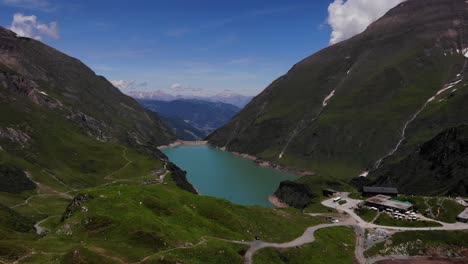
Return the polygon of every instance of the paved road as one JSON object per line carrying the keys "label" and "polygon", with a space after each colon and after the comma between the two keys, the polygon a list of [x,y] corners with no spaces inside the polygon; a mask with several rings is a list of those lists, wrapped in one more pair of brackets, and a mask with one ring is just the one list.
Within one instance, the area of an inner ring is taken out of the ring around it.
{"label": "paved road", "polygon": [[[322,204],[327,207],[333,208],[339,211],[345,212],[350,216],[340,219],[341,223],[319,225],[307,228],[301,236],[291,241],[283,243],[274,243],[262,241],[253,241],[249,242],[226,240],[224,241],[241,244],[250,246],[244,257],[244,264],[253,264],[253,257],[256,252],[264,248],[290,248],[304,245],[315,241],[314,233],[319,229],[340,226],[345,226],[354,227],[356,234],[356,244],[355,257],[358,262],[362,264],[367,263],[374,263],[377,261],[387,259],[406,259],[412,257],[400,256],[390,256],[378,257],[370,259],[366,259],[364,255],[365,247],[365,230],[369,228],[378,228],[397,231],[424,230],[422,231],[437,230],[468,230],[468,224],[460,223],[450,224],[437,221],[420,216],[424,220],[428,220],[440,223],[443,226],[437,227],[403,227],[383,226],[367,222],[360,218],[353,210],[363,201],[350,198],[348,193],[343,193],[339,195],[348,202],[342,205],[333,202],[333,198],[323,201]],[[314,216],[325,215],[323,214],[314,214],[308,213],[308,215]]]}
{"label": "paved road", "polygon": [[349,193],[341,193],[340,195],[342,199],[348,202],[342,205],[333,202],[333,198],[323,201],[322,204],[327,207],[333,208],[339,211],[343,211],[350,215],[356,222],[360,227],[365,228],[381,228],[390,230],[407,231],[418,231],[441,230],[468,230],[468,224],[459,222],[451,224],[442,222],[427,218],[421,215],[419,217],[424,220],[437,222],[443,226],[437,227],[405,227],[385,226],[369,223],[361,219],[354,211],[358,204],[363,201],[354,199],[348,197]]}
{"label": "paved road", "polygon": [[307,228],[303,234],[299,237],[291,241],[283,243],[272,243],[259,240],[260,241],[255,241],[247,243],[241,243],[250,245],[250,247],[244,256],[244,264],[252,264],[253,255],[259,250],[265,248],[290,248],[295,247],[314,242],[315,238],[314,234],[317,230],[325,228],[341,226],[350,226],[350,223],[337,223],[335,224],[323,224]]}

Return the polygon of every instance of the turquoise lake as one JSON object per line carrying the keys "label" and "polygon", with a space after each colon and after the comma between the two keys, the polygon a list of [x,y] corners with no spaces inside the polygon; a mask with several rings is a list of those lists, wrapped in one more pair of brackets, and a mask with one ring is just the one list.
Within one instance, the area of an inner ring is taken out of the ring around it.
{"label": "turquoise lake", "polygon": [[187,172],[187,178],[198,191],[201,195],[212,196],[226,199],[234,203],[244,205],[259,205],[267,207],[273,207],[268,201],[268,196],[274,193],[281,181],[298,179],[298,176],[269,168],[261,167],[257,165],[253,161],[236,156],[228,152],[222,151],[209,146],[179,146],[162,150],[169,158],[174,163]]}

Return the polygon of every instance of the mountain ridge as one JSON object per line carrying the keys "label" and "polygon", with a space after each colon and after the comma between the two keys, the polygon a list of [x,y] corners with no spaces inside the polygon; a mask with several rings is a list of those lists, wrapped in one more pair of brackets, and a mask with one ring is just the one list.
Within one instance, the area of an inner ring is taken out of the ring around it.
{"label": "mountain ridge", "polygon": [[[17,89],[38,101],[47,101],[55,107],[67,111],[67,119],[74,121],[94,135],[104,140],[109,137],[122,141],[132,142],[134,146],[145,144],[151,145],[151,142],[163,144],[172,139],[169,133],[163,129],[157,117],[146,111],[132,99],[124,95],[102,76],[98,76],[88,67],[80,61],[32,39],[18,37],[12,32],[2,28],[0,32],[2,36],[2,52],[0,56],[0,62],[4,69],[19,73],[16,83]],[[111,122],[113,127],[117,126],[121,127],[122,132],[108,130]],[[151,135],[157,133],[161,135],[158,139]],[[9,88],[14,84],[15,80],[10,80]],[[135,120],[130,122],[124,121],[124,119]],[[130,124],[135,121],[139,123]]]}
{"label": "mountain ridge", "polygon": [[[169,121],[169,126],[176,131],[175,133],[186,137],[191,135],[181,135],[182,132],[188,129],[186,133],[193,134],[191,138],[180,138],[186,140],[200,140],[206,137],[209,133],[227,123],[240,109],[236,106],[220,102],[214,102],[195,99],[179,99],[171,101],[166,101],[142,99],[138,99],[139,103],[146,108],[164,117],[165,121]],[[185,123],[194,129],[182,125],[181,122]]]}
{"label": "mountain ridge", "polygon": [[[126,155],[141,155],[141,160],[152,158],[156,164],[167,158],[157,147],[172,142],[176,138],[161,122],[157,115],[144,109],[133,99],[123,94],[102,76],[98,76],[88,67],[81,62],[38,41],[18,36],[8,29],[0,28],[0,167],[9,182],[22,182],[23,187],[6,183],[7,189],[20,191],[33,185],[36,189],[46,185],[59,189],[88,187],[105,181],[106,173],[125,161]],[[40,178],[41,185],[32,184]],[[26,177],[17,171],[27,171]]]}
{"label": "mountain ridge", "polygon": [[242,109],[253,97],[234,93],[230,92],[221,92],[217,94],[211,96],[193,95],[174,95],[163,92],[164,91],[131,91],[127,92],[128,95],[136,99],[149,100],[169,101],[182,100],[191,100],[189,99],[197,100],[215,102],[220,102],[234,105]]}
{"label": "mountain ridge", "polygon": [[391,163],[407,154],[445,129],[467,121],[464,115],[455,115],[467,110],[463,102],[467,95],[466,89],[462,89],[466,83],[465,54],[468,41],[464,34],[468,28],[468,4],[461,0],[411,0],[399,4],[361,33],[347,40],[328,47],[295,64],[287,73],[276,80],[250,103],[224,127],[211,134],[208,139],[211,144],[237,152],[245,153],[288,167],[311,170],[322,176],[340,180],[347,180],[360,174],[397,146],[395,151],[383,163]]}

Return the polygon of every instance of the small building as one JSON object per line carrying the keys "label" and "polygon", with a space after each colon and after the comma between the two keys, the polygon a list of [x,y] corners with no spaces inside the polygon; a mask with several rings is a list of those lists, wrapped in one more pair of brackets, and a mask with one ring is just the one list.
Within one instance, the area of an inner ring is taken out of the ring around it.
{"label": "small building", "polygon": [[457,221],[465,223],[468,223],[468,206],[467,208],[457,216]]}
{"label": "small building", "polygon": [[384,195],[394,197],[398,196],[398,190],[397,188],[389,187],[363,187],[363,188],[362,192],[363,196],[368,196],[366,197],[372,196],[379,195]]}
{"label": "small building", "polygon": [[411,210],[412,210],[413,206],[411,203],[402,201],[394,200],[391,199],[392,197],[379,194],[366,200],[365,199],[364,205],[370,207],[374,207],[380,210],[392,209],[401,212],[405,212]]}
{"label": "small building", "polygon": [[325,189],[321,192],[323,192],[323,196],[332,197],[330,196],[335,196],[338,192],[338,191],[331,189]]}

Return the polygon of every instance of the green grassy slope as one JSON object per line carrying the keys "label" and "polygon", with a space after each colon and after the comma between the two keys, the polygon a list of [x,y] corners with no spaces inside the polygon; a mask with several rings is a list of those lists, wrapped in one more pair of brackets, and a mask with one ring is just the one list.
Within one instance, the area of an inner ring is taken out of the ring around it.
{"label": "green grassy slope", "polygon": [[400,232],[393,235],[390,242],[382,242],[375,245],[364,253],[367,256],[400,254],[407,254],[411,256],[418,255],[424,255],[428,253],[433,249],[436,249],[440,252],[447,252],[446,255],[454,257],[458,255],[460,250],[466,249],[468,241],[468,233],[465,231],[412,231],[408,232]]}
{"label": "green grassy slope", "polygon": [[456,218],[465,208],[464,206],[458,203],[453,200],[442,197],[429,197],[407,196],[400,196],[399,199],[411,202],[414,206],[414,208],[429,218],[448,223],[453,223],[457,222]]}
{"label": "green grassy slope", "polygon": [[324,263],[354,263],[355,236],[353,229],[344,227],[335,227],[318,230],[315,235],[317,240],[311,244],[307,244],[297,248],[291,249],[272,249],[268,248],[260,251],[254,256],[254,263],[264,264],[283,263],[308,263],[313,264]]}
{"label": "green grassy slope", "polygon": [[[109,256],[128,262],[136,262],[148,257],[148,263],[163,258],[171,259],[171,263],[186,261],[193,263],[203,263],[208,254],[217,256],[210,263],[232,259],[240,260],[242,256],[238,254],[244,247],[219,242],[217,238],[244,240],[253,240],[256,235],[268,241],[286,241],[300,235],[307,226],[322,223],[318,218],[311,217],[294,210],[275,210],[259,207],[245,207],[232,204],[224,200],[194,195],[181,190],[169,179],[168,184],[154,185],[116,185],[91,188],[79,191],[94,197],[80,206],[72,215],[63,222],[60,221],[60,215],[51,218],[42,225],[48,229],[47,235],[39,236],[32,233],[30,229],[19,227],[19,231],[10,225],[1,225],[8,230],[0,241],[5,253],[0,258],[5,260],[21,256],[28,252],[34,251],[30,261],[46,260],[52,263],[73,258],[73,251],[78,250],[81,257],[94,259]],[[55,205],[63,212],[66,207]],[[12,218],[20,218],[15,213]],[[22,245],[17,248],[12,245]]]}

